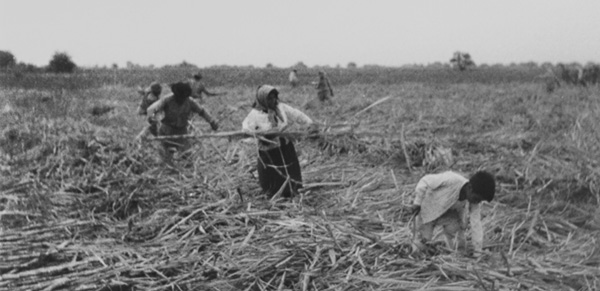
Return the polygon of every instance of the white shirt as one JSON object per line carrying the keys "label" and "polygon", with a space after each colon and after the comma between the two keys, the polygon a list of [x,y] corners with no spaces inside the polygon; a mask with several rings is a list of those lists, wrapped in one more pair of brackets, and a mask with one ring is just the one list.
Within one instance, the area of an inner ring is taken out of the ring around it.
{"label": "white shirt", "polygon": [[279,111],[283,120],[278,120],[277,127],[274,129],[269,119],[268,114],[260,110],[252,109],[242,123],[242,131],[247,132],[262,132],[275,129],[281,131],[282,131],[292,124],[296,123],[304,125],[308,125],[313,123],[312,119],[299,110],[280,102],[278,106]]}
{"label": "white shirt", "polygon": [[482,251],[483,229],[481,221],[481,204],[472,204],[465,200],[461,201],[458,200],[461,189],[469,180],[455,172],[448,171],[438,174],[429,174],[420,179],[415,190],[415,198],[413,204],[421,206],[420,214],[423,223],[427,223],[434,222],[450,209],[456,210],[459,214],[463,228],[466,227],[466,217],[468,214],[471,228],[472,241],[475,251]]}
{"label": "white shirt", "polygon": [[296,74],[293,70],[291,73],[290,71],[289,78],[289,82],[291,83],[298,82],[298,79]]}
{"label": "white shirt", "polygon": [[[299,110],[283,103],[279,103],[278,106],[279,111],[283,120],[278,120],[277,127],[278,130],[284,130],[288,126],[295,123],[302,124],[310,124],[313,122],[311,118]],[[256,109],[252,109],[242,123],[242,131],[247,132],[255,132],[268,131],[273,129],[267,113]]]}

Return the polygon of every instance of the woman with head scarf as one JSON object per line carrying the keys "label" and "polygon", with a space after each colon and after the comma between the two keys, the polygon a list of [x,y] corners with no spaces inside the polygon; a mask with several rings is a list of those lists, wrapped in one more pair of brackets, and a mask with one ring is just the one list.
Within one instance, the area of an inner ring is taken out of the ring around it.
{"label": "woman with head scarf", "polygon": [[[302,187],[302,179],[300,165],[293,141],[282,137],[265,136],[265,140],[258,140],[258,154],[257,169],[260,186],[270,198],[279,192],[284,197],[291,197],[297,193],[298,189]],[[302,112],[284,103],[279,102],[277,89],[269,85],[263,85],[258,88],[255,102],[252,109],[241,125],[244,132],[260,132],[276,130],[282,131],[293,123],[308,125],[314,130],[316,125],[311,118]]]}
{"label": "woman with head scarf", "polygon": [[[210,125],[212,129],[216,131],[219,128],[217,123],[206,110],[190,98],[192,90],[190,84],[186,82],[178,82],[171,85],[172,94],[164,97],[153,104],[147,109],[149,119],[153,120],[157,111],[163,111],[164,116],[160,122],[158,130],[158,135],[163,136],[184,135],[188,133],[188,123],[192,113],[196,113],[205,119]],[[182,152],[189,148],[188,140],[184,138],[172,138],[164,140],[163,145],[164,153],[163,153],[165,160],[170,160],[171,156],[170,148],[174,148]]]}

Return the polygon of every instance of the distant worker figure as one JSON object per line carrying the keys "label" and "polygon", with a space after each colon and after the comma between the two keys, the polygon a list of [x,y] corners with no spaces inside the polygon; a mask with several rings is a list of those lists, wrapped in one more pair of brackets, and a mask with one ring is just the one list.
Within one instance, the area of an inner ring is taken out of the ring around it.
{"label": "distant worker figure", "polygon": [[567,65],[560,63],[557,66],[558,73],[564,83],[568,85],[585,85],[583,78],[583,68],[578,64],[569,64]]}
{"label": "distant worker figure", "polygon": [[479,255],[482,251],[483,229],[481,222],[481,207],[480,203],[484,200],[489,202],[493,200],[495,192],[495,179],[490,173],[483,171],[476,172],[469,180],[456,172],[448,171],[443,173],[424,175],[416,185],[413,209],[415,215],[415,233],[413,233],[413,251],[422,250],[425,242],[432,239],[434,228],[438,226],[442,227],[449,248],[454,249],[454,239],[456,238],[460,246],[465,246],[464,232],[467,227],[467,214],[470,218],[471,236],[475,256]]}
{"label": "distant worker figure", "polygon": [[331,97],[335,96],[334,95],[334,94],[329,81],[324,71],[320,71],[318,72],[319,78],[319,80],[316,86],[318,99],[322,102],[331,102]]}
{"label": "distant worker figure", "polygon": [[[168,95],[151,105],[147,110],[149,122],[157,122],[154,120],[156,112],[163,111],[164,116],[160,123],[158,130],[158,135],[163,136],[184,135],[188,133],[188,123],[191,114],[196,113],[206,120],[215,132],[218,128],[218,124],[210,115],[207,111],[190,98],[192,91],[191,85],[186,82],[179,82],[171,84],[172,94]],[[180,152],[184,152],[189,149],[190,145],[187,139],[182,138],[163,139],[163,152],[161,153],[164,161],[170,162],[172,155],[172,148]]]}
{"label": "distant worker figure", "polygon": [[203,104],[204,100],[202,94],[206,94],[208,96],[217,96],[224,95],[228,94],[225,92],[217,93],[209,92],[201,81],[202,77],[201,73],[198,73],[194,74],[192,79],[190,83],[192,90],[191,97],[197,100],[198,103]]}
{"label": "distant worker figure", "polygon": [[[293,197],[302,186],[301,168],[293,141],[283,137],[273,137],[265,136],[265,140],[259,140],[257,168],[259,183],[263,191],[271,198],[280,191],[282,197]],[[311,130],[318,130],[312,119],[302,112],[286,104],[279,102],[279,91],[271,85],[262,85],[257,90],[256,98],[252,109],[242,123],[242,130],[246,132],[261,132],[273,130],[282,131],[293,123],[308,125]]]}
{"label": "distant worker figure", "polygon": [[[160,99],[160,94],[161,96],[162,89],[161,85],[157,82],[152,82],[149,87],[143,89],[139,89],[138,92],[142,97],[141,103],[138,107],[138,115],[147,115],[147,108]],[[154,136],[157,136],[158,123],[153,121],[147,128],[147,131]],[[152,122],[149,118],[147,122]],[[145,136],[145,132],[141,134]]]}
{"label": "distant worker figure", "polygon": [[297,71],[298,70],[294,69],[290,72],[289,77],[289,81],[292,88],[294,88],[298,86],[299,82],[299,80],[297,75]]}
{"label": "distant worker figure", "polygon": [[552,93],[555,89],[560,87],[561,85],[559,78],[555,74],[550,67],[547,67],[545,73],[536,77],[536,79],[540,80],[545,84],[545,88],[548,93]]}

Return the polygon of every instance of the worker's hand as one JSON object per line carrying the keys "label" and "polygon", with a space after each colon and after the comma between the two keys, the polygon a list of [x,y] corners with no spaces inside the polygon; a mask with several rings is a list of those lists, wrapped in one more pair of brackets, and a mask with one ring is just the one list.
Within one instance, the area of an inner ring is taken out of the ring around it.
{"label": "worker's hand", "polygon": [[311,123],[307,128],[308,134],[308,139],[313,140],[315,140],[319,139],[319,125],[315,123]]}
{"label": "worker's hand", "polygon": [[210,122],[210,125],[213,131],[217,131],[219,127],[219,126],[217,122],[213,120],[213,121]]}
{"label": "worker's hand", "polygon": [[307,129],[308,129],[309,134],[317,134],[319,131],[319,125],[315,123],[313,123],[309,125]]}

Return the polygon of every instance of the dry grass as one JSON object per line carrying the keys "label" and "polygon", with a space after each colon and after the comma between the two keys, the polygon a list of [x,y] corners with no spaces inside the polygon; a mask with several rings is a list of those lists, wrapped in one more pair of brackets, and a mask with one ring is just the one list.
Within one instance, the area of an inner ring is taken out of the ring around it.
{"label": "dry grass", "polygon": [[[386,137],[346,137],[340,140],[300,140],[298,146],[305,184],[302,194],[292,200],[266,200],[260,193],[254,170],[256,146],[235,140],[209,139],[195,143],[192,157],[167,169],[156,159],[155,144],[141,147],[131,141],[145,121],[132,115],[138,100],[119,99],[134,92],[135,88],[103,88],[87,93],[104,97],[77,110],[65,106],[65,112],[82,111],[81,117],[45,116],[43,122],[17,105],[13,113],[5,114],[0,205],[0,290],[468,290],[598,290],[600,286],[598,187],[600,180],[598,138],[599,89],[562,88],[549,96],[534,85],[497,84],[493,85],[472,84],[433,86],[409,83],[391,86],[350,85],[337,88],[334,106],[317,108],[306,113],[325,123],[359,123],[358,129],[377,132]],[[417,257],[409,254],[410,224],[403,207],[411,202],[414,185],[423,174],[448,168],[468,173],[481,168],[494,172],[499,182],[498,198],[484,207],[485,255],[476,258],[439,247],[427,255]],[[235,87],[221,100],[209,99],[207,106],[220,121],[224,131],[238,129],[249,108],[253,87]],[[305,103],[312,91],[306,86],[294,90],[282,88],[282,99],[296,106]],[[455,163],[450,165],[426,159],[426,153],[438,147],[452,148]],[[86,110],[105,103],[115,107],[108,115],[86,116]],[[393,98],[355,117],[357,113],[385,95]],[[3,90],[5,103],[30,96]],[[194,121],[197,130],[209,130],[204,121]]]}

